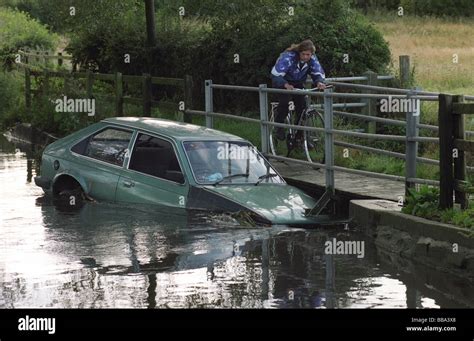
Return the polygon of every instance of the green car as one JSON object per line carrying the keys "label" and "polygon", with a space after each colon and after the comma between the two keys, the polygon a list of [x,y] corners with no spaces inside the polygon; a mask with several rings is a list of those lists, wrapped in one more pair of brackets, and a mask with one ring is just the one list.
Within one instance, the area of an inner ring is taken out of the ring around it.
{"label": "green car", "polygon": [[320,218],[305,215],[305,211],[315,206],[316,200],[299,189],[289,185],[285,181],[256,148],[247,141],[237,136],[195,125],[154,118],[139,117],[122,117],[105,119],[55,142],[45,148],[42,158],[41,175],[35,178],[36,184],[55,197],[63,197],[72,204],[82,198],[121,203],[144,204],[155,204],[170,208],[227,213],[249,217],[251,221],[264,225],[277,224],[299,225],[317,223]]}

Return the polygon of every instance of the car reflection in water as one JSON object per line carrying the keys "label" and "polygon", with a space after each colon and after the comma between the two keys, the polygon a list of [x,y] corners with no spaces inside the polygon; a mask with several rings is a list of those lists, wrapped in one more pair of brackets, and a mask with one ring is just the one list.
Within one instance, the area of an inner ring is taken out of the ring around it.
{"label": "car reflection in water", "polygon": [[[128,277],[142,277],[144,286],[138,296],[142,296],[146,292],[147,307],[166,306],[172,307],[195,306],[234,306],[233,301],[240,301],[245,293],[262,291],[263,286],[269,286],[269,275],[259,274],[258,268],[264,267],[268,270],[268,255],[268,251],[262,253],[262,247],[268,247],[268,238],[275,236],[284,231],[295,230],[283,226],[268,228],[251,228],[240,226],[226,216],[192,215],[183,215],[182,210],[176,209],[175,215],[168,208],[160,213],[156,205],[123,205],[100,203],[87,203],[71,212],[69,206],[55,206],[49,197],[41,197],[37,202],[41,207],[44,223],[47,228],[48,239],[56,241],[51,251],[59,252],[71,262],[78,262],[82,268],[79,272],[87,278],[114,278],[114,281],[121,282]],[[94,284],[88,288],[83,285],[89,280],[83,279],[81,289],[93,296],[98,287]],[[261,307],[261,295],[247,303],[251,307]],[[225,282],[241,288],[231,293]],[[224,302],[216,303],[217,297],[230,295]],[[191,297],[195,297],[196,301],[192,303],[185,303]],[[71,277],[78,277],[73,272]],[[135,291],[139,288],[128,288]],[[112,302],[103,302],[107,305]],[[253,270],[249,271],[249,265]]]}

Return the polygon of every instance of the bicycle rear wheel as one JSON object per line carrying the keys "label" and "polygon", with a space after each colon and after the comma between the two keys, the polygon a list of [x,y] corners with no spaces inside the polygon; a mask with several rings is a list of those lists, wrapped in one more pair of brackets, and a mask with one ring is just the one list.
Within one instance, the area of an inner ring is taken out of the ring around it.
{"label": "bicycle rear wheel", "polygon": [[[288,154],[288,148],[286,140],[288,136],[292,136],[292,129],[288,128],[283,128],[285,132],[285,140],[278,140],[276,132],[278,127],[271,126],[269,130],[270,134],[269,133],[270,150],[273,155],[278,156],[282,156],[286,157]],[[269,119],[270,122],[275,122],[276,109],[271,111]],[[288,114],[284,122],[286,124],[290,124],[290,115]]]}
{"label": "bicycle rear wheel", "polygon": [[[305,131],[304,138],[304,148],[306,156],[309,162],[314,162],[324,164],[325,162],[325,136],[324,131]],[[324,120],[322,114],[315,110],[310,110],[306,112],[304,120],[304,125],[308,127],[324,128]]]}

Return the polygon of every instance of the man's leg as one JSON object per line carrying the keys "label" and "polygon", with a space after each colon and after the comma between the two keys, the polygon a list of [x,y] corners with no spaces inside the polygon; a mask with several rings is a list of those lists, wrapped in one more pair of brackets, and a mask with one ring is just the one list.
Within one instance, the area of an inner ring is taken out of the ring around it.
{"label": "man's leg", "polygon": [[[276,109],[276,113],[275,122],[279,123],[283,123],[285,119],[288,114],[289,106],[289,102],[291,98],[291,96],[286,94],[278,94],[278,101],[279,103]],[[277,137],[280,141],[285,139],[285,128],[277,127],[276,130]]]}
{"label": "man's leg", "polygon": [[[306,103],[305,96],[303,95],[295,95],[294,97],[293,95],[295,105],[296,115],[296,121],[293,123],[297,125],[303,112],[306,107]],[[300,130],[298,130],[296,134],[297,139],[302,139],[304,131]]]}

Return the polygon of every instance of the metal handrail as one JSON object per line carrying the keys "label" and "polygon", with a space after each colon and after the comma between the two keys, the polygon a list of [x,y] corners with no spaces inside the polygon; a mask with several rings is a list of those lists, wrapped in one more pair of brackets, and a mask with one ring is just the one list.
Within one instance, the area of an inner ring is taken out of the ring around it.
{"label": "metal handrail", "polygon": [[[305,164],[325,169],[326,175],[326,189],[334,189],[334,170],[356,174],[411,183],[419,183],[437,185],[439,181],[416,178],[416,163],[421,162],[436,165],[440,161],[417,156],[417,143],[439,143],[439,138],[419,136],[418,129],[422,128],[436,131],[439,127],[419,123],[419,115],[408,111],[406,121],[364,115],[332,110],[336,107],[367,107],[368,103],[333,103],[334,98],[390,99],[411,99],[425,101],[439,101],[439,94],[434,92],[422,91],[418,89],[406,89],[382,87],[367,85],[339,83],[328,78],[328,83],[340,86],[359,88],[376,92],[390,92],[388,93],[336,93],[331,89],[327,89],[323,92],[311,92],[301,89],[288,90],[279,88],[268,88],[266,84],[262,84],[258,87],[213,84],[211,80],[206,81],[206,111],[187,110],[184,112],[198,114],[206,116],[206,127],[212,127],[212,117],[222,117],[257,123],[260,124],[262,152],[272,158],[296,163]],[[276,127],[289,128],[297,130],[322,132],[325,136],[325,155],[330,164],[322,165],[311,162],[271,155],[268,154],[269,134],[269,127]],[[311,107],[324,110],[324,116],[325,128],[309,127],[292,124],[273,122],[268,119],[268,97],[270,93],[300,95],[324,98],[324,104]],[[333,163],[334,157],[333,150],[335,144],[383,154],[406,160],[406,176],[399,176],[375,173],[336,166]],[[215,113],[213,109],[212,89],[220,89],[259,92],[260,112],[260,120],[251,118],[220,113]],[[406,135],[389,135],[358,132],[334,129],[333,124],[333,115],[339,115],[369,121],[402,126],[406,126]],[[334,140],[334,135],[338,135],[377,140],[399,141],[406,143],[406,154],[393,152]],[[335,80],[368,80],[368,77],[342,77]],[[474,96],[465,96],[464,99],[474,99]]]}
{"label": "metal handrail", "polygon": [[406,125],[406,121],[397,120],[378,117],[362,115],[362,114],[349,113],[341,111],[339,111],[333,110],[334,114],[340,115],[363,120],[367,121],[371,121],[385,123],[393,125],[401,126],[405,126]]}
{"label": "metal handrail", "polygon": [[376,86],[371,85],[355,84],[350,84],[339,82],[332,81],[328,81],[327,83],[338,86],[343,87],[348,87],[361,89],[381,92],[388,91],[392,93],[395,93],[411,95],[420,95],[435,96],[439,96],[439,93],[433,92],[424,91],[413,89],[408,89],[396,88]]}

